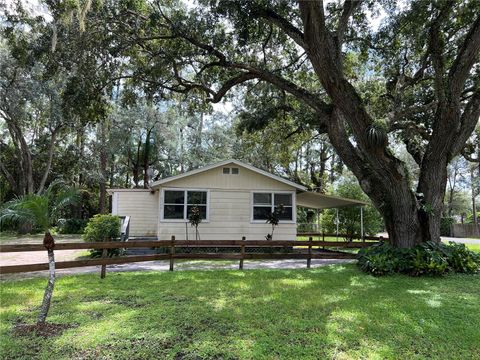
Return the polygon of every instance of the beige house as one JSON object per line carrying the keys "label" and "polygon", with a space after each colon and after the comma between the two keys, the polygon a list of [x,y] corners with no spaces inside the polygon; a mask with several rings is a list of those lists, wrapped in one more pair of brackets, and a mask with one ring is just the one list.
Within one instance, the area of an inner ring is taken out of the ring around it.
{"label": "beige house", "polygon": [[310,192],[303,186],[236,160],[227,160],[205,167],[153,182],[150,189],[114,189],[108,190],[112,197],[112,214],[130,217],[130,236],[152,236],[162,240],[169,240],[173,234],[177,240],[195,239],[195,229],[189,224],[188,217],[192,206],[198,206],[203,219],[199,227],[200,238],[204,240],[238,240],[245,236],[247,240],[264,240],[266,235],[271,231],[271,226],[266,223],[266,217],[281,204],[284,208],[274,234],[274,240],[294,240],[297,232],[296,212],[297,206],[302,206],[319,209],[344,206],[363,205],[363,202],[318,194]]}

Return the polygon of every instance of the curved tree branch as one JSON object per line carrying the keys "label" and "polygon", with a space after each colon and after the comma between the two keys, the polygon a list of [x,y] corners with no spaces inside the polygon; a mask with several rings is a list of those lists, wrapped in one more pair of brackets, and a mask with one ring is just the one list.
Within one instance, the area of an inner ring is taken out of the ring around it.
{"label": "curved tree branch", "polygon": [[480,50],[480,17],[479,15],[473,24],[468,33],[449,72],[449,78],[450,92],[454,98],[459,98],[464,87],[465,82],[472,68],[479,58]]}
{"label": "curved tree branch", "polygon": [[458,132],[456,135],[456,141],[452,149],[452,156],[454,156],[460,152],[464,146],[470,135],[472,133],[479,122],[480,116],[480,89],[478,89],[470,99],[466,106],[460,119],[461,124]]}
{"label": "curved tree branch", "polygon": [[258,76],[254,74],[249,72],[246,72],[241,74],[226,81],[217,92],[214,93],[212,98],[207,100],[210,102],[215,103],[219,103],[222,99],[231,88],[239,84],[246,82],[246,81],[258,78]]}
{"label": "curved tree branch", "polygon": [[339,49],[341,48],[346,31],[347,30],[348,22],[355,10],[360,4],[362,0],[345,0],[342,12],[337,29],[336,34],[337,41]]}
{"label": "curved tree branch", "polygon": [[270,9],[261,9],[254,12],[254,16],[256,15],[261,18],[262,18],[275,25],[282,30],[296,43],[303,48],[306,49],[306,44],[304,40],[304,34],[297,28],[289,22],[289,21]]}
{"label": "curved tree branch", "polygon": [[444,75],[445,73],[445,60],[444,56],[445,44],[445,40],[442,35],[441,30],[441,25],[444,20],[450,13],[454,5],[454,1],[448,0],[440,10],[438,16],[433,21],[429,30],[428,49],[430,51],[430,55],[434,71],[434,75],[435,93],[440,105],[444,105],[446,96],[446,87]]}

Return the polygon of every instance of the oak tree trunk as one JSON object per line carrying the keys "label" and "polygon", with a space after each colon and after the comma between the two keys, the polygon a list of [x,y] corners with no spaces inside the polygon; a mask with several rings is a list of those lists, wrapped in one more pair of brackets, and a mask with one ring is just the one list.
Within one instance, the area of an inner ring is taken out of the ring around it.
{"label": "oak tree trunk", "polygon": [[[336,34],[332,34],[326,27],[326,20],[322,3],[303,1],[299,5],[304,30],[303,39],[298,40],[305,49],[314,71],[331,100],[330,110],[324,105],[317,106],[320,123],[326,125],[330,140],[337,153],[357,178],[362,188],[382,215],[384,219],[391,243],[398,247],[411,247],[425,241],[440,241],[440,224],[447,179],[447,167],[452,158],[459,153],[478,122],[480,111],[480,93],[475,93],[462,111],[460,97],[470,69],[477,59],[480,46],[480,17],[472,26],[446,78],[443,66],[442,54],[432,53],[435,81],[436,111],[432,120],[432,133],[421,157],[415,159],[420,165],[420,175],[416,190],[412,190],[409,172],[404,162],[395,157],[388,147],[388,138],[382,143],[374,144],[368,139],[367,132],[373,121],[356,89],[345,77],[342,64],[342,40],[349,18],[356,6],[347,6]],[[438,30],[434,22],[430,32],[432,49],[439,49]],[[353,136],[354,142],[350,141]]]}
{"label": "oak tree trunk", "polygon": [[[291,17],[300,16],[300,21],[292,22],[269,7],[245,5],[250,15],[275,27],[284,33],[303,50],[322,88],[312,91],[295,83],[291,78],[283,77],[280,71],[257,65],[252,59],[241,63],[241,57],[233,59],[212,44],[181,30],[171,21],[167,21],[165,27],[171,27],[171,34],[212,55],[216,60],[208,65],[224,67],[236,71],[234,75],[217,90],[209,89],[210,101],[217,102],[234,86],[255,79],[267,82],[304,102],[318,115],[318,130],[326,133],[339,159],[354,173],[362,188],[382,215],[392,244],[398,247],[411,247],[425,241],[440,241],[440,224],[447,178],[447,164],[460,153],[477,125],[480,114],[480,92],[472,74],[480,53],[480,17],[476,16],[474,21],[465,30],[465,35],[454,51],[445,47],[449,24],[448,20],[455,16],[455,2],[447,1],[433,5],[426,26],[420,30],[428,37],[422,40],[423,55],[419,58],[414,57],[418,70],[414,77],[404,76],[403,85],[407,85],[405,92],[399,92],[398,97],[403,97],[423,80],[428,80],[427,92],[431,94],[428,105],[432,106],[433,112],[407,107],[413,112],[411,120],[392,116],[382,129],[376,130],[376,117],[345,71],[343,63],[347,47],[343,46],[347,38],[358,31],[350,27],[351,19],[362,6],[361,1],[345,1],[337,19],[330,12],[326,15],[324,1],[297,1],[298,13],[291,12]],[[388,133],[403,129],[410,123],[417,125],[419,120],[414,117],[421,112],[430,116],[417,130],[422,141],[417,152],[405,139],[406,149],[420,167],[419,183],[414,188],[407,164],[399,159],[388,146]],[[397,100],[394,96],[391,107],[392,112],[397,109]],[[186,82],[178,75],[176,80],[185,87]],[[190,87],[205,89],[205,84],[201,83]],[[265,168],[269,169],[271,164],[268,159],[264,159]],[[376,140],[371,138],[372,128],[375,132]],[[428,131],[424,132],[423,125],[427,125]],[[181,144],[181,157],[184,150]]]}

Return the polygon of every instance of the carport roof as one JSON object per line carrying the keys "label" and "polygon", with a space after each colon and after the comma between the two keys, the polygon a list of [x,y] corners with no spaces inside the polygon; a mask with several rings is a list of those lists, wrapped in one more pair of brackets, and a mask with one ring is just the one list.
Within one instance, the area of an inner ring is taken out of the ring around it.
{"label": "carport roof", "polygon": [[296,202],[297,206],[299,206],[316,209],[322,209],[343,207],[368,205],[368,203],[360,200],[349,199],[340,197],[311,192],[298,192],[296,198]]}

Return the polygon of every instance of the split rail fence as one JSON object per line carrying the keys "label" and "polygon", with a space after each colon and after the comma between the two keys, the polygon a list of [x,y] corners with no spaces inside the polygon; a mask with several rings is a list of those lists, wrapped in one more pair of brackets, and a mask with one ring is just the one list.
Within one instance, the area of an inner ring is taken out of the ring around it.
{"label": "split rail fence", "polygon": [[[243,238],[239,240],[176,240],[174,236],[170,240],[138,241],[119,241],[88,243],[55,243],[54,251],[63,250],[103,249],[102,258],[55,262],[56,269],[61,269],[102,265],[101,278],[105,276],[107,265],[111,265],[158,260],[170,260],[170,271],[174,271],[174,263],[176,259],[204,260],[239,260],[239,270],[243,269],[244,260],[271,259],[306,259],[307,268],[310,268],[312,259],[356,259],[356,254],[335,250],[322,251],[316,252],[313,248],[346,248],[350,249],[367,247],[377,242],[359,241],[355,242],[335,241],[314,241],[311,235],[308,241],[287,241],[247,240]],[[107,253],[108,249],[118,249],[136,248],[167,248],[169,253],[142,255],[131,255],[108,258]],[[48,270],[48,263],[40,263],[5,266],[0,266],[0,274],[30,272]],[[0,245],[0,253],[12,252],[45,251],[43,244],[20,244],[16,245]],[[192,253],[176,252],[176,249],[194,248],[203,247],[211,248],[220,247],[239,248],[241,252],[233,253],[204,253],[198,252]],[[282,253],[250,253],[245,251],[246,248],[269,248],[284,249]],[[303,247],[301,253],[293,247]]]}
{"label": "split rail fence", "polygon": [[325,242],[325,238],[329,238],[344,239],[345,242],[356,240],[365,241],[367,240],[372,241],[388,241],[388,237],[386,238],[382,236],[376,237],[378,236],[371,236],[363,235],[363,236],[355,234],[342,234],[330,233],[314,232],[316,231],[311,232],[305,231],[307,232],[298,232],[297,235],[299,237],[312,237],[320,239]]}

